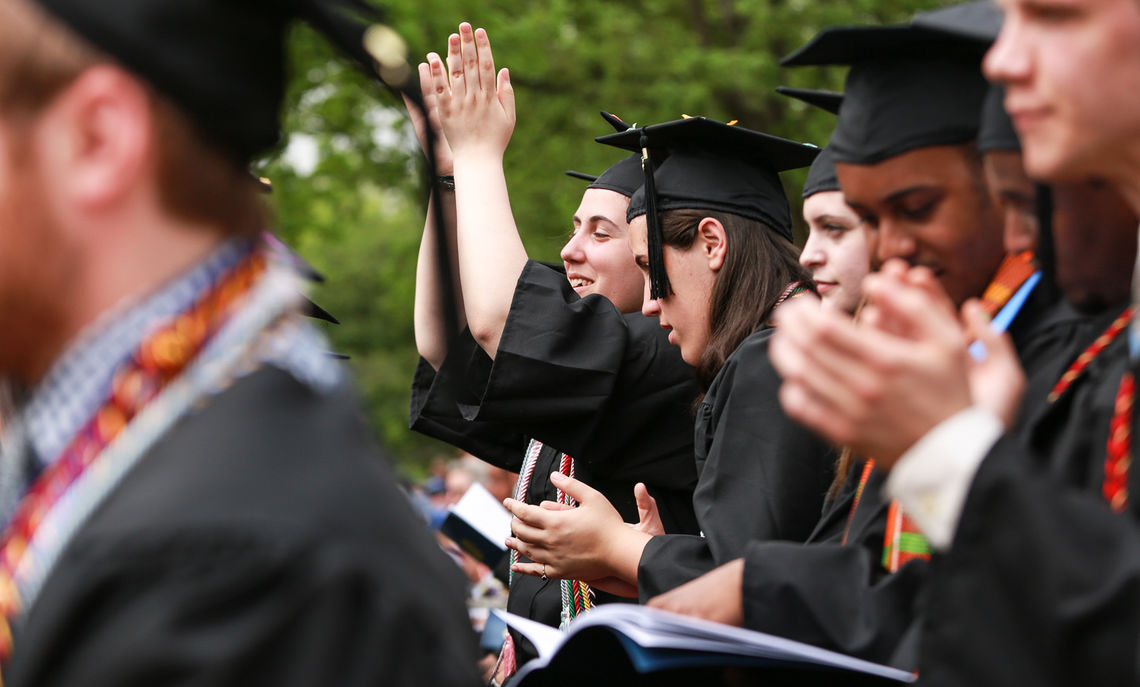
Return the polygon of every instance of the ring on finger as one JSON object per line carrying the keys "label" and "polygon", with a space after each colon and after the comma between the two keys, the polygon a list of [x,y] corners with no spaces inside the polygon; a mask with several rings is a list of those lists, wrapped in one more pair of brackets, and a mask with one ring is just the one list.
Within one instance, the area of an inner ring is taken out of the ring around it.
{"label": "ring on finger", "polygon": [[548,578],[546,572],[546,564],[543,564],[541,578],[543,580],[547,580]]}

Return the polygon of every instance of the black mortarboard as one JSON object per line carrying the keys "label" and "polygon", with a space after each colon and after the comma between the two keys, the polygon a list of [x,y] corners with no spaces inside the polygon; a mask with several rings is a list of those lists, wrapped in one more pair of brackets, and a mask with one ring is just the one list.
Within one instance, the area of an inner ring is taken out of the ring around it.
{"label": "black mortarboard", "polygon": [[917,148],[970,142],[976,139],[981,103],[987,88],[979,66],[986,44],[965,39],[938,29],[905,24],[887,26],[826,28],[802,48],[781,62],[786,65],[851,65],[844,90],[845,97],[836,128],[829,145],[837,161],[871,165]]}
{"label": "black mortarboard", "polygon": [[[595,176],[575,171],[567,171],[566,175],[589,181],[588,188],[595,188],[613,191],[629,197],[642,185],[644,177],[641,171],[640,156],[633,155],[612,165],[600,175]],[[618,132],[625,132],[631,127],[615,115],[602,110],[599,115]]]}
{"label": "black mortarboard", "polygon": [[841,190],[835,167],[835,158],[830,146],[823,148],[810,167],[803,188],[802,197],[805,199],[817,193]]}
{"label": "black mortarboard", "polygon": [[833,114],[838,114],[844,97],[842,93],[823,90],[794,88],[781,86],[776,88],[777,93],[796,99]]}
{"label": "black mortarboard", "polygon": [[[671,292],[663,261],[663,248],[659,212],[674,209],[699,209],[729,213],[761,222],[791,241],[791,218],[787,200],[778,176],[779,172],[808,166],[820,151],[817,147],[699,117],[693,117],[621,132],[598,138],[599,142],[630,150],[642,150],[643,186],[631,199],[627,220],[642,214],[647,214],[651,297],[660,298]],[[657,165],[653,159],[665,160]]]}
{"label": "black mortarboard", "polygon": [[334,316],[322,307],[306,296],[302,296],[302,310],[305,315],[314,319],[322,320],[339,326],[340,321]]}
{"label": "black mortarboard", "polygon": [[35,0],[46,10],[103,52],[111,55],[181,108],[209,137],[239,161],[245,161],[275,145],[280,136],[279,112],[285,87],[285,31],[295,17],[306,20],[370,71],[374,65],[362,43],[368,24],[355,16],[378,22],[378,10],[363,0],[116,0],[107,3],[88,0]]}
{"label": "black mortarboard", "polygon": [[977,1],[953,5],[935,10],[920,12],[916,14],[911,23],[915,26],[931,29],[969,40],[977,41],[988,45],[996,41],[1001,29],[1003,14],[992,0],[981,0]]}
{"label": "black mortarboard", "polygon": [[640,156],[632,155],[612,165],[600,175],[595,176],[573,171],[566,171],[567,175],[589,181],[587,188],[594,189],[603,189],[616,192],[630,198],[642,186],[644,179],[641,167]]}
{"label": "black mortarboard", "polygon": [[[829,147],[825,147],[812,163],[805,181],[802,196],[805,199],[819,192],[839,191],[840,187],[835,169],[835,158]],[[794,88],[781,86],[775,90],[782,95],[803,101],[833,114],[838,114],[844,99],[844,94],[830,91]]]}
{"label": "black mortarboard", "polygon": [[263,231],[261,235],[264,242],[272,251],[275,257],[282,263],[293,270],[296,274],[307,281],[321,283],[325,282],[325,276],[320,272],[298,253],[273,233],[268,231]]}
{"label": "black mortarboard", "polygon": [[978,139],[978,148],[980,152],[993,151],[1021,151],[1021,144],[1013,125],[1012,121],[1004,107],[1004,89],[999,85],[995,84],[990,86],[983,103]]}

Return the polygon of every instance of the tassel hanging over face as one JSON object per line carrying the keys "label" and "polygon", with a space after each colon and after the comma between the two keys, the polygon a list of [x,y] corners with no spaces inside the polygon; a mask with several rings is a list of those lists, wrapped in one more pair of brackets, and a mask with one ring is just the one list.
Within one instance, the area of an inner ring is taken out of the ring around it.
{"label": "tassel hanging over face", "polygon": [[644,190],[646,209],[647,237],[650,283],[650,297],[656,299],[671,295],[672,291],[664,263],[664,239],[657,208],[657,202],[654,178],[654,166],[649,153],[647,137],[643,132],[639,141],[642,151],[642,166],[645,178]]}

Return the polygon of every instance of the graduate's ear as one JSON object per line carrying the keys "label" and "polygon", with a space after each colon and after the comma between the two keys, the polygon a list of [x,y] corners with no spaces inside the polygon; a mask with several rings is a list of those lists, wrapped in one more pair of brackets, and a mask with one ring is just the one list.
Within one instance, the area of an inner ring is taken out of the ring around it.
{"label": "graduate's ear", "polygon": [[723,266],[727,247],[727,238],[726,231],[722,223],[715,218],[705,217],[699,224],[696,238],[698,245],[706,259],[710,271],[717,272]]}

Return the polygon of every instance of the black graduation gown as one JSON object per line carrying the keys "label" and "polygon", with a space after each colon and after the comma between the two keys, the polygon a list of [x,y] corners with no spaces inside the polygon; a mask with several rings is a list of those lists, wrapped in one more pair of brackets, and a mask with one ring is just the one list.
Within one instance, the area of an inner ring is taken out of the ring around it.
{"label": "black graduation gown", "polygon": [[[664,525],[670,532],[697,533],[692,501],[696,472],[693,457],[692,409],[699,392],[693,369],[684,362],[655,318],[620,313],[611,302],[599,296],[579,297],[561,273],[531,260],[521,273],[495,360],[490,359],[466,331],[449,349],[448,356],[438,372],[421,359],[413,382],[410,427],[459,447],[486,461],[512,471],[519,471],[530,436],[544,443],[525,502],[535,504],[557,497],[548,475],[557,470],[562,451],[575,458],[575,476],[604,494],[628,523],[639,520],[632,487],[641,480],[656,499]],[[507,603],[510,611],[557,627],[562,607],[559,582],[517,575]],[[534,655],[528,642],[516,635],[520,664]],[[599,602],[622,600],[598,591]]]}
{"label": "black graduation gown", "polygon": [[264,368],[242,379],[179,422],[157,442],[79,530],[48,577],[40,595],[16,631],[14,656],[3,677],[9,687],[200,685],[477,685],[475,641],[464,608],[464,581],[411,508],[368,437],[351,391],[319,396],[277,368]]}
{"label": "black graduation gown", "polygon": [[745,565],[742,591],[745,627],[908,670],[915,668],[920,594],[929,561],[911,560],[892,575],[881,565],[889,502],[881,493],[885,475],[873,470],[856,508],[854,501],[864,463],[855,461],[842,488],[806,544],[751,541],[744,553]]}
{"label": "black graduation gown", "polygon": [[643,602],[743,555],[749,540],[806,541],[819,520],[824,498],[834,475],[836,452],[820,438],[786,416],[777,397],[780,381],[768,357],[768,344],[774,330],[766,326],[746,338],[729,357],[697,409],[694,445],[700,478],[692,499],[703,536],[655,536],[644,549],[638,568],[639,596]]}
{"label": "black graduation gown", "polygon": [[[1027,437],[1005,436],[988,452],[971,486],[951,549],[932,564],[928,620],[924,625],[920,657],[922,682],[934,685],[1133,685],[1140,679],[1140,534],[1136,494],[1140,494],[1135,465],[1130,473],[1131,506],[1126,514],[1113,515],[1101,495],[1108,430],[1120,377],[1128,366],[1127,337],[1122,333],[1054,405],[1038,409]],[[1118,308],[1098,319],[1092,339],[1119,313]]]}
{"label": "black graduation gown", "polygon": [[[886,475],[873,470],[857,508],[851,511],[863,463],[855,462],[839,494],[805,546],[781,542],[752,542],[746,551],[743,596],[746,627],[794,639],[839,652],[909,670],[917,668],[924,584],[929,568],[929,561],[913,560],[892,575],[881,565],[889,502],[881,492]],[[1072,359],[1111,321],[1083,316],[1064,304],[1050,304],[1032,296],[1009,331],[1030,381],[1023,417],[1031,417],[1043,407],[1044,398]],[[1081,425],[1081,417],[1070,423],[1066,406],[1050,419],[1054,431],[1063,432]],[[846,544],[841,543],[851,521]]]}

